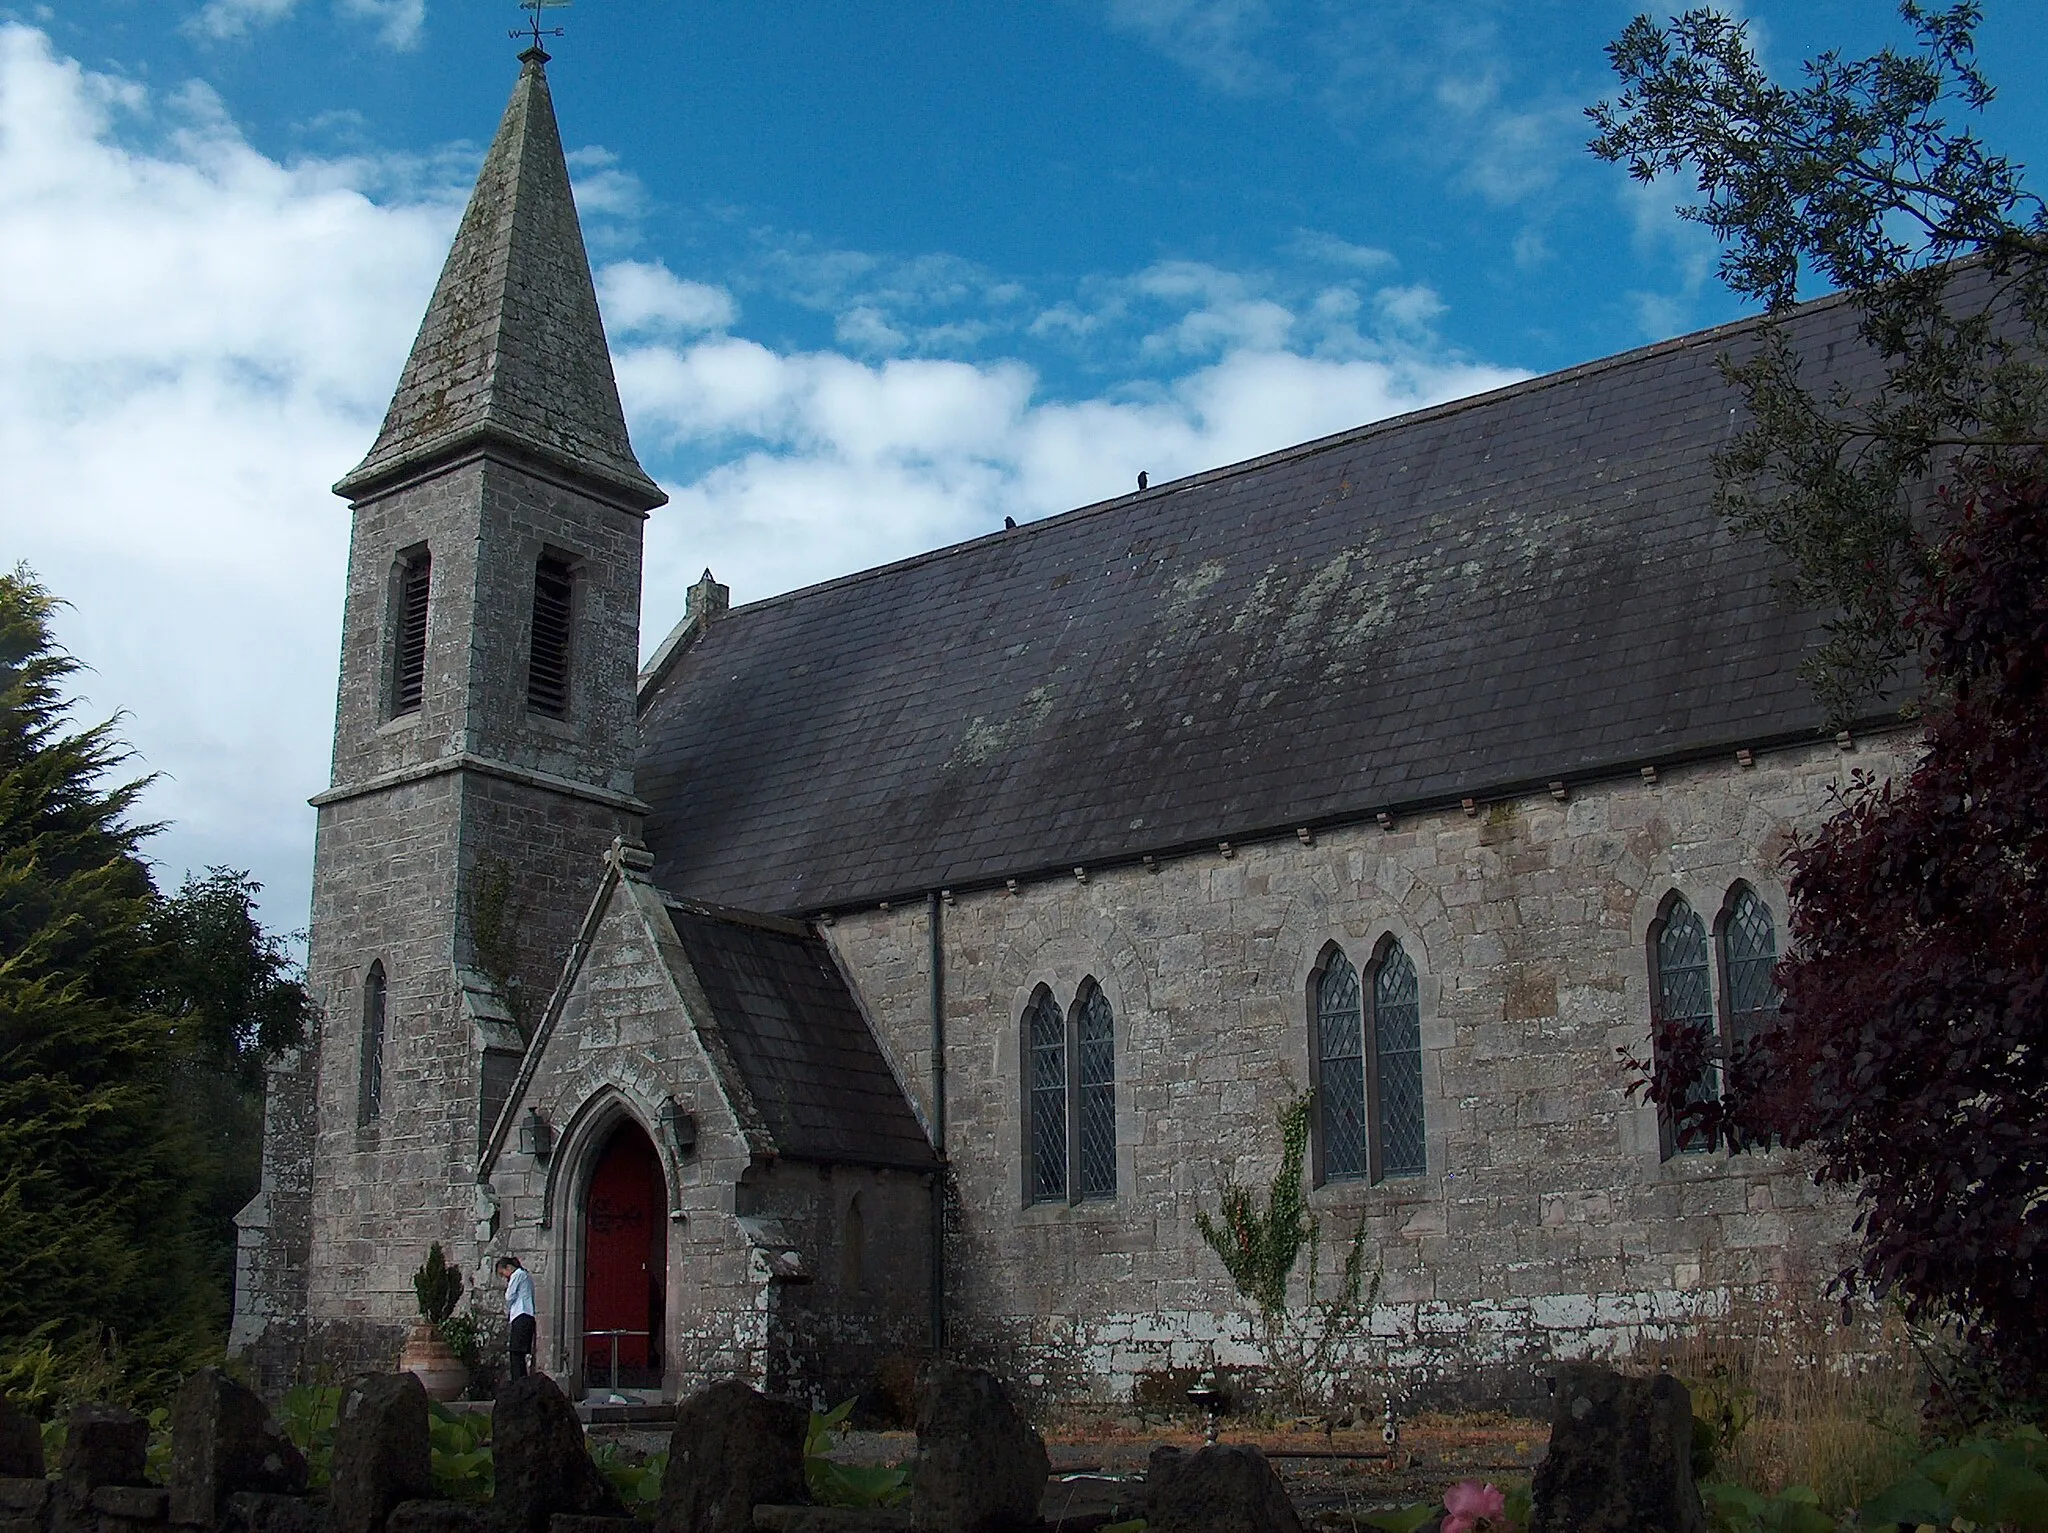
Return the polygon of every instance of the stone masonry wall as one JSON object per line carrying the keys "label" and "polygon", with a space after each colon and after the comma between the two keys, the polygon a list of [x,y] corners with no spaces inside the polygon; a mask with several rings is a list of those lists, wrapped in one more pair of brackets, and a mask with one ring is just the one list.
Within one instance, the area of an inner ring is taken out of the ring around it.
{"label": "stone masonry wall", "polygon": [[[475,1172],[492,1105],[483,1099],[484,1050],[490,1039],[465,1010],[457,971],[481,968],[472,930],[479,867],[502,865],[508,874],[514,991],[530,1020],[544,1006],[602,870],[602,853],[615,837],[636,835],[640,813],[631,795],[642,517],[520,465],[480,456],[421,477],[355,507],[331,790],[319,797],[308,981],[323,1018],[311,1071],[315,1119],[298,1213],[282,1191],[263,1212],[274,1226],[300,1218],[306,1230],[303,1295],[276,1295],[260,1285],[238,1304],[238,1314],[304,1306],[312,1363],[339,1369],[387,1366],[416,1309],[410,1278],[434,1240],[454,1254],[475,1252]],[[557,721],[525,708],[534,567],[544,550],[576,563],[569,716]],[[391,717],[391,670],[396,628],[393,574],[401,554],[424,544],[432,557],[425,683],[419,710]],[[364,976],[380,962],[388,983],[383,1110],[363,1122]],[[266,1185],[286,1188],[298,1144],[273,1134],[266,1141]]]}
{"label": "stone masonry wall", "polygon": [[[542,1368],[581,1384],[583,1206],[590,1175],[612,1134],[627,1120],[645,1130],[661,1155],[670,1181],[665,1389],[679,1397],[725,1377],[839,1400],[862,1389],[884,1357],[920,1350],[926,1336],[930,1193],[922,1175],[776,1161],[748,1139],[692,1015],[687,963],[658,894],[635,869],[626,868],[599,921],[586,959],[520,1101],[556,1128],[560,1140],[544,1165],[511,1144],[490,1171],[498,1206],[495,1248],[515,1252],[535,1276]],[[671,1096],[697,1120],[695,1150],[680,1155],[662,1129],[661,1106]]]}
{"label": "stone masonry wall", "polygon": [[[657,894],[635,873],[623,877],[594,934],[590,953],[519,1105],[535,1107],[559,1137],[544,1165],[511,1145],[490,1172],[498,1203],[498,1229],[491,1247],[515,1252],[534,1275],[538,1308],[539,1366],[562,1380],[581,1385],[583,1194],[604,1144],[625,1119],[639,1124],[662,1155],[670,1180],[665,1389],[681,1395],[728,1376],[759,1383],[765,1378],[770,1275],[765,1259],[739,1225],[734,1193],[751,1161],[750,1147],[722,1092],[673,978],[681,953]],[[661,1105],[671,1095],[696,1117],[695,1152],[678,1158],[660,1128]]]}
{"label": "stone masonry wall", "polygon": [[778,1162],[750,1188],[804,1258],[806,1282],[776,1285],[766,1375],[769,1391],[791,1394],[828,1407],[866,1392],[893,1366],[900,1376],[929,1352],[930,1182],[926,1175],[885,1169]]}
{"label": "stone masonry wall", "polygon": [[[1677,889],[1710,924],[1736,880],[1748,881],[1771,907],[1783,951],[1786,909],[1781,863],[1796,831],[1819,825],[1850,768],[1896,772],[1913,740],[1901,734],[1842,753],[1831,744],[1663,771],[1654,784],[1630,780],[1446,813],[1222,851],[958,897],[943,909],[950,1159],[959,1197],[949,1244],[949,1314],[958,1345],[996,1358],[1038,1389],[1119,1398],[1148,1369],[1257,1362],[1243,1311],[1192,1222],[1227,1178],[1262,1187],[1278,1162],[1277,1109],[1309,1083],[1308,985],[1321,952],[1334,941],[1363,969],[1383,936],[1397,936],[1419,970],[1428,1173],[1419,1179],[1319,1187],[1328,1269],[1361,1218],[1384,1281],[1352,1387],[1369,1399],[1389,1374],[1411,1395],[1526,1393],[1540,1359],[1617,1351],[1727,1304],[1731,1291],[1778,1285],[1810,1291],[1834,1268],[1849,1230],[1849,1200],[1820,1193],[1786,1152],[1660,1157],[1655,1111],[1629,1099],[1616,1050],[1647,1048],[1650,1006],[1647,937],[1661,900]],[[1106,1202],[1028,1206],[1023,1189],[1019,1018],[1041,982],[1066,1006],[1087,977],[1101,984],[1116,1010],[1118,1197]],[[924,1112],[932,1108],[924,909],[901,908],[840,916],[828,932]]]}

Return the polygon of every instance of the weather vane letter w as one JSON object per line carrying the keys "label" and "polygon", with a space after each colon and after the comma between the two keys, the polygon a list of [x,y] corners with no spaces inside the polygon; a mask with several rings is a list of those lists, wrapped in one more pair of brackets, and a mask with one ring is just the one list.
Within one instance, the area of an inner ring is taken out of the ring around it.
{"label": "weather vane letter w", "polygon": [[532,50],[546,56],[541,42],[542,36],[559,37],[566,35],[562,27],[544,28],[541,24],[544,13],[549,10],[568,7],[572,0],[520,0],[520,7],[530,13],[529,27],[512,31],[508,35],[515,39],[530,36]]}

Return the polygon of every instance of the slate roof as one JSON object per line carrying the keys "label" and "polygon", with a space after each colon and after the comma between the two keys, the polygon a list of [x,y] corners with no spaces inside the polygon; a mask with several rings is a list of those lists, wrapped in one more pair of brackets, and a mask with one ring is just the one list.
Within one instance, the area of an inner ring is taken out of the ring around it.
{"label": "slate roof", "polygon": [[540,51],[522,54],[522,70],[484,164],[376,442],[367,457],[334,487],[354,499],[413,469],[492,440],[601,484],[628,504],[645,509],[667,499],[641,469],[627,435]]}
{"label": "slate roof", "polygon": [[[1715,360],[1750,334],[1737,324],[1349,432],[719,615],[645,689],[637,790],[654,808],[646,832],[663,888],[758,910],[813,911],[1327,822],[1633,770],[1635,766],[1814,736],[1825,718],[1795,669],[1819,636],[1818,620],[1780,600],[1767,547],[1735,537],[1712,508],[1713,456],[1735,427],[1737,402]],[[1825,300],[1793,317],[1794,341],[1813,364],[1839,375],[1857,355],[1853,309]]]}
{"label": "slate roof", "polygon": [[667,911],[724,1041],[780,1154],[794,1159],[928,1170],[937,1164],[933,1152],[824,941],[804,926],[671,899]]}

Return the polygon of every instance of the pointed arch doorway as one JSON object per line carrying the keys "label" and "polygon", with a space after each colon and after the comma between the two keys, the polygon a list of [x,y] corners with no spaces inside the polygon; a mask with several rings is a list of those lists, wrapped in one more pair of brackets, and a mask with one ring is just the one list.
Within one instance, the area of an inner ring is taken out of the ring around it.
{"label": "pointed arch doorway", "polygon": [[613,1381],[613,1349],[616,1344],[618,1388],[655,1390],[661,1387],[664,1351],[667,1241],[666,1184],[660,1160],[648,1135],[635,1121],[621,1120],[600,1150],[585,1193],[582,1346],[583,1377],[592,1392],[608,1389]]}

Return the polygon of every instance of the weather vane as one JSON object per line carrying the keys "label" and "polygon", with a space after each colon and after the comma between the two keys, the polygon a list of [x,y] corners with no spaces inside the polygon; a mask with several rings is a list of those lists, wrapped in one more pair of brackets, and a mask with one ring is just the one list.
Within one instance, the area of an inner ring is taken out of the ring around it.
{"label": "weather vane", "polygon": [[565,29],[559,27],[544,29],[541,25],[544,12],[551,9],[564,8],[570,4],[572,0],[520,0],[520,7],[531,13],[530,22],[527,28],[513,30],[507,34],[514,39],[530,36],[532,50],[546,56],[541,41],[543,36],[558,37],[565,35]]}

